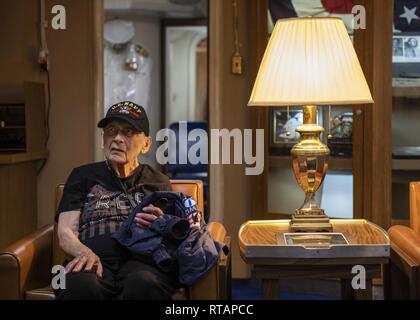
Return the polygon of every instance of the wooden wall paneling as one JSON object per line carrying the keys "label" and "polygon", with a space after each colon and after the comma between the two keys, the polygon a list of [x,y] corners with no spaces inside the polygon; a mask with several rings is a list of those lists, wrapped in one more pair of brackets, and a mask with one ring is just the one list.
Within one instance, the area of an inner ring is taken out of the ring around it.
{"label": "wooden wall paneling", "polygon": [[[52,104],[50,124],[52,137],[49,142],[50,159],[38,176],[38,190],[25,191],[25,198],[21,195],[15,200],[1,196],[0,213],[2,215],[8,203],[27,201],[29,210],[24,213],[16,208],[11,213],[27,214],[38,214],[39,227],[53,220],[53,194],[55,186],[64,180],[73,167],[93,161],[95,142],[100,146],[93,136],[94,129],[98,133],[94,111],[95,105],[100,112],[103,108],[101,87],[103,86],[101,66],[103,62],[102,51],[102,43],[97,43],[94,52],[92,38],[103,41],[101,16],[93,14],[99,9],[98,14],[102,14],[103,0],[64,0],[59,3],[65,6],[67,17],[67,30],[53,30],[50,24],[46,29],[48,45],[51,55],[51,67],[50,71]],[[42,82],[46,83],[46,73],[40,70],[36,59],[39,48],[39,1],[17,1],[9,3],[0,2],[0,28],[5,31],[2,35],[0,67],[1,72],[0,93],[2,103],[23,103],[25,95],[22,86],[22,81]],[[8,181],[3,175],[9,172],[5,168],[9,163],[34,161],[45,158],[45,154],[38,152],[28,154],[12,156],[4,154],[0,155],[0,185]],[[46,17],[50,22],[54,15],[50,12],[56,1],[46,0]],[[0,239],[9,232],[2,217],[0,228],[1,232]],[[32,176],[26,174],[23,184],[32,186]],[[35,133],[31,132],[29,139],[35,138],[40,132],[35,128]],[[10,195],[9,189],[5,186],[4,195]],[[31,199],[38,193],[38,201]]]}
{"label": "wooden wall paneling", "polygon": [[93,23],[91,36],[93,45],[92,52],[93,57],[92,66],[93,94],[92,98],[93,113],[92,126],[94,143],[93,144],[93,159],[96,161],[102,161],[104,158],[103,151],[101,147],[102,143],[102,135],[100,130],[96,126],[97,122],[104,116],[104,19],[105,21],[104,12],[104,0],[95,0],[90,2],[93,18]]}
{"label": "wooden wall paneling", "polygon": [[[238,34],[241,45],[240,52],[243,58],[243,73],[239,75],[231,73],[231,63],[234,50],[234,15],[232,1],[218,0],[210,0],[209,17],[209,91],[209,129],[238,129],[242,131],[251,128],[251,110],[247,106],[252,80],[250,73],[250,56],[255,46],[251,34],[256,31],[250,28],[250,22],[255,14],[251,8],[252,0],[237,0],[238,18]],[[210,164],[210,177],[209,181],[210,197],[210,220],[222,221],[230,234],[237,234],[240,225],[251,217],[251,203],[252,198],[251,181],[252,177],[245,175],[245,164],[238,165],[232,164]],[[250,275],[249,267],[243,262],[237,251],[233,251],[232,259],[233,277],[246,278]],[[237,238],[232,237],[232,247],[237,246]],[[212,144],[210,136],[210,145]]]}
{"label": "wooden wall paneling", "polygon": [[374,105],[355,106],[355,110],[361,108],[363,116],[356,116],[356,124],[354,140],[354,184],[355,192],[354,197],[355,218],[365,218],[385,228],[390,226],[391,220],[392,156],[391,152],[392,144],[391,128],[392,106],[392,42],[393,0],[360,0],[355,3],[363,5],[366,9],[366,30],[356,30],[355,37],[355,47],[367,80],[372,92]]}
{"label": "wooden wall paneling", "polygon": [[36,152],[45,151],[46,147],[45,143],[46,141],[46,114],[45,89],[44,83],[38,82],[26,82],[25,80],[24,85],[25,117],[26,137],[26,152]]}
{"label": "wooden wall paneling", "polygon": [[37,225],[37,161],[46,157],[45,144],[46,133],[45,122],[45,88],[44,83],[40,82],[25,81],[23,85],[23,92],[25,107],[25,120],[26,152],[11,154],[0,154],[0,247],[3,247],[17,240],[36,229]]}
{"label": "wooden wall paneling", "polygon": [[[365,141],[364,136],[365,120],[366,114],[364,108],[370,106],[354,105],[353,108],[353,183],[353,218],[360,219],[364,217],[364,171],[364,143]],[[368,56],[364,54],[365,43],[367,34],[365,30],[354,30],[354,46],[359,60],[370,88],[372,90],[368,76],[366,72],[366,67]],[[357,0],[355,4],[359,4],[363,5],[364,4]]]}
{"label": "wooden wall paneling", "polygon": [[363,180],[364,174],[363,159],[364,137],[364,114],[362,110],[361,106],[354,106],[353,109],[353,218],[360,219],[364,217],[363,210],[363,203],[364,195]]}
{"label": "wooden wall paneling", "polygon": [[35,230],[37,226],[37,202],[36,179],[36,164],[33,160],[29,162],[23,162],[6,165],[0,165],[0,248],[6,246],[19,239],[25,235]]}
{"label": "wooden wall paneling", "polygon": [[[0,201],[0,247],[2,247],[6,245],[8,236],[7,233],[8,226],[7,221],[7,215],[3,213],[6,212],[8,203],[4,201]],[[0,194],[5,194],[3,195],[7,196],[8,185],[9,179],[9,168],[4,166],[0,166]]]}
{"label": "wooden wall paneling", "polygon": [[[269,159],[269,133],[268,118],[269,108],[263,107],[251,107],[251,123],[254,133],[256,129],[264,129],[264,169],[263,174],[251,177],[252,202],[251,215],[252,219],[269,219],[268,204],[268,189]],[[250,0],[251,9],[250,30],[254,30],[250,33],[251,41],[254,45],[253,51],[251,50],[249,63],[250,67],[250,91],[252,90],[265,49],[268,42],[268,27],[267,20],[268,0]],[[253,150],[256,150],[255,144]]]}
{"label": "wooden wall paneling", "polygon": [[[37,228],[37,171],[36,169],[38,164],[34,161],[23,163],[18,165],[23,168],[18,172],[20,172],[18,192],[13,194],[11,199],[14,199],[10,202],[19,202],[22,197],[26,198],[25,199],[20,206],[22,207],[21,211],[16,211],[17,216],[21,215],[23,217],[23,221],[19,221],[23,228],[19,237],[19,238],[32,232]],[[18,168],[15,169],[18,171]]]}
{"label": "wooden wall paneling", "polygon": [[[208,122],[209,131],[213,128],[223,128],[222,117],[223,119],[223,110],[222,106],[224,93],[222,80],[223,78],[223,71],[225,67],[223,52],[224,48],[223,35],[224,31],[223,8],[223,0],[213,0],[209,2],[209,19],[208,30],[209,52],[209,117]],[[221,165],[209,164],[209,208],[211,221],[223,221],[225,209],[224,202],[224,193],[225,189],[223,169]],[[208,141],[211,143],[211,136]]]}

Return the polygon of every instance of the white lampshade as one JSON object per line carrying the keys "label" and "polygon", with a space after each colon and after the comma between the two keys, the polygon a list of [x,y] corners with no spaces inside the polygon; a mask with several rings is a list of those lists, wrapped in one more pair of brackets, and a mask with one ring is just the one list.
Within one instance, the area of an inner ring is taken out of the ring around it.
{"label": "white lampshade", "polygon": [[363,104],[374,102],[350,38],[344,24],[340,18],[315,18],[309,17],[278,20],[271,36],[258,72],[249,103],[250,106],[317,105]]}

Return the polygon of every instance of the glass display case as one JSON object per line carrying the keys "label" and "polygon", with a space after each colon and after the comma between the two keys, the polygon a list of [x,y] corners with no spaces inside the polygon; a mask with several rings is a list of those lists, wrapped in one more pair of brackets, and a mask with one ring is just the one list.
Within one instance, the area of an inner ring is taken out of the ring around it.
{"label": "glass display case", "polygon": [[393,86],[392,142],[392,166],[393,170],[392,185],[393,221],[400,223],[408,223],[409,215],[409,191],[408,186],[410,181],[420,181],[420,128],[419,124],[420,112],[420,7],[410,4],[406,4],[399,0],[394,0],[394,32],[392,40],[393,76],[392,82]]}

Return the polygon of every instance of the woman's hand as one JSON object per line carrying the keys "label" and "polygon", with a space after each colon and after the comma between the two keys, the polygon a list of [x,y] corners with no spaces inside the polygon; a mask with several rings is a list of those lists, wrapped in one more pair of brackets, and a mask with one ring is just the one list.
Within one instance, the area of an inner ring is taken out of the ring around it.
{"label": "woman's hand", "polygon": [[135,219],[135,223],[139,226],[146,228],[150,226],[153,222],[164,214],[160,208],[152,205],[152,204],[149,205],[143,208],[143,212],[137,213]]}
{"label": "woman's hand", "polygon": [[95,266],[96,270],[96,273],[98,277],[102,278],[103,268],[101,264],[100,259],[94,252],[90,250],[86,250],[86,252],[85,252],[80,255],[76,257],[67,264],[65,269],[66,273],[73,272],[79,272],[83,270],[87,271],[91,271]]}

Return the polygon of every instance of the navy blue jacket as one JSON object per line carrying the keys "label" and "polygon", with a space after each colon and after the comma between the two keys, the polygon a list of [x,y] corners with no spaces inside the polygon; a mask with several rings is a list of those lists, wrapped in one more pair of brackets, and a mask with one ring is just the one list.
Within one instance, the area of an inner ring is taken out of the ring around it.
{"label": "navy blue jacket", "polygon": [[219,253],[222,248],[227,255],[228,251],[227,246],[222,244],[219,242],[214,240],[211,234],[207,229],[207,225],[203,224],[199,230],[192,228],[188,236],[179,246],[175,255],[178,262],[179,272],[179,283],[186,285],[191,285],[210,271],[210,270],[218,261]]}
{"label": "navy blue jacket", "polygon": [[[179,282],[183,285],[190,285],[206,274],[217,262],[220,251],[224,246],[213,239],[203,220],[199,230],[190,227],[188,216],[197,214],[197,208],[193,199],[181,193],[157,191],[145,197],[141,203],[134,209],[116,232],[111,236],[136,255],[151,256],[156,266],[164,272],[179,271]],[[150,204],[160,207],[165,214],[154,221],[149,228],[138,227],[134,222],[135,215]]]}

